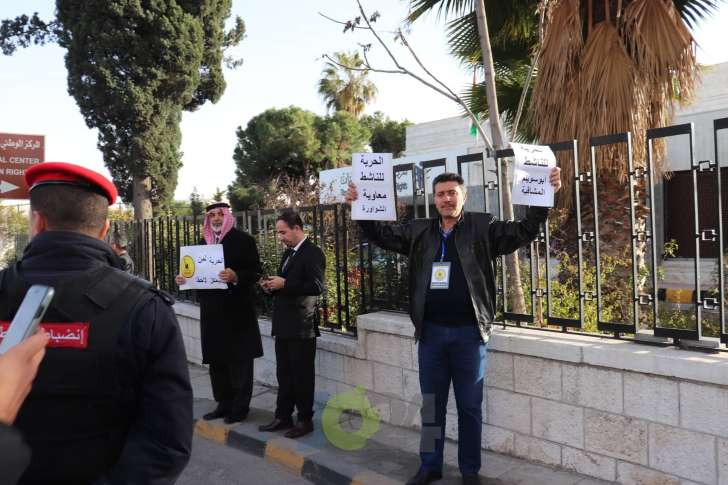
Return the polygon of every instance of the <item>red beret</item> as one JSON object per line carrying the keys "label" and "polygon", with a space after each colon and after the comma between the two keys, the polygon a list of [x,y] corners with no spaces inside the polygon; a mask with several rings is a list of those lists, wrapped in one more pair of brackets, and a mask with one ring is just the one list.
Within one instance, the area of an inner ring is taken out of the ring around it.
{"label": "red beret", "polygon": [[59,162],[44,162],[32,166],[25,171],[25,179],[30,191],[37,187],[47,185],[70,185],[85,189],[99,194],[107,198],[110,206],[116,201],[118,193],[114,184],[101,174],[81,166],[69,163]]}

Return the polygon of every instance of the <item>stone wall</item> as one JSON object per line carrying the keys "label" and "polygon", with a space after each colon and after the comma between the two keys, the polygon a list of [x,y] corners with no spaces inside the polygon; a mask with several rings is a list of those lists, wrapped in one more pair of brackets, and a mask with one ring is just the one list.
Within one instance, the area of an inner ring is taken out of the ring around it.
{"label": "stone wall", "polygon": [[[626,484],[728,484],[728,356],[641,345],[623,341],[511,328],[496,331],[488,346],[486,393],[484,404],[484,448],[538,462],[574,470],[585,475]],[[401,426],[418,427],[420,401],[416,347],[409,318],[401,314],[383,312],[359,316],[357,338],[325,334],[319,339],[316,361],[316,399],[325,403],[329,397],[361,385],[384,421]],[[197,307],[179,302],[176,306],[190,361],[200,362]],[[275,361],[269,321],[260,319],[266,356],[256,361],[256,380],[275,387]],[[457,439],[457,415],[453,393],[448,401],[447,437]]]}

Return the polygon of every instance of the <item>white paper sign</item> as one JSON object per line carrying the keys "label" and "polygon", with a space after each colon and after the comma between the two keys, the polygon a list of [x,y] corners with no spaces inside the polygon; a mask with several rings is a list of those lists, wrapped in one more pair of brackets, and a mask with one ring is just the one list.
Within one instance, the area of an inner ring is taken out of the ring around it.
{"label": "white paper sign", "polygon": [[512,203],[523,205],[553,207],[554,203],[554,189],[550,182],[550,172],[556,165],[556,160],[552,150],[548,146],[511,143],[514,154],[515,162],[512,193]]}
{"label": "white paper sign", "polygon": [[319,201],[321,204],[340,203],[345,202],[345,195],[348,188],[348,183],[351,181],[352,167],[343,167],[341,168],[319,171]]}
{"label": "white paper sign", "polygon": [[180,286],[180,290],[199,289],[225,289],[228,287],[226,283],[220,281],[218,275],[225,267],[223,247],[220,243],[215,245],[206,245],[184,246],[180,247],[180,274],[186,278],[186,283]]}
{"label": "white paper sign", "polygon": [[357,186],[358,198],[352,205],[351,220],[369,220],[396,221],[392,159],[391,153],[355,153],[352,157],[352,181]]}

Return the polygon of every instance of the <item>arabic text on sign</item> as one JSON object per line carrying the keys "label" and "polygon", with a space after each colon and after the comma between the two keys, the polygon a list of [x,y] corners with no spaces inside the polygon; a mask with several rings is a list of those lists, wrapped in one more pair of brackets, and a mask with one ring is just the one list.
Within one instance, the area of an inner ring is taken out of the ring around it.
{"label": "arabic text on sign", "polygon": [[32,150],[40,148],[41,144],[38,140],[32,140],[14,139],[8,138],[0,143],[0,149],[13,149]]}

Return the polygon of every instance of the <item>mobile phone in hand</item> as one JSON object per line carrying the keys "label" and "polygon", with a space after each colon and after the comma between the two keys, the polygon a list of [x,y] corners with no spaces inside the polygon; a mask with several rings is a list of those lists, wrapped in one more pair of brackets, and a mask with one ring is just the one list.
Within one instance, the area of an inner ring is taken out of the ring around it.
{"label": "mobile phone in hand", "polygon": [[6,333],[0,344],[0,355],[5,354],[8,350],[34,334],[37,330],[40,323],[53,298],[54,290],[52,287],[41,285],[34,285],[29,288]]}

